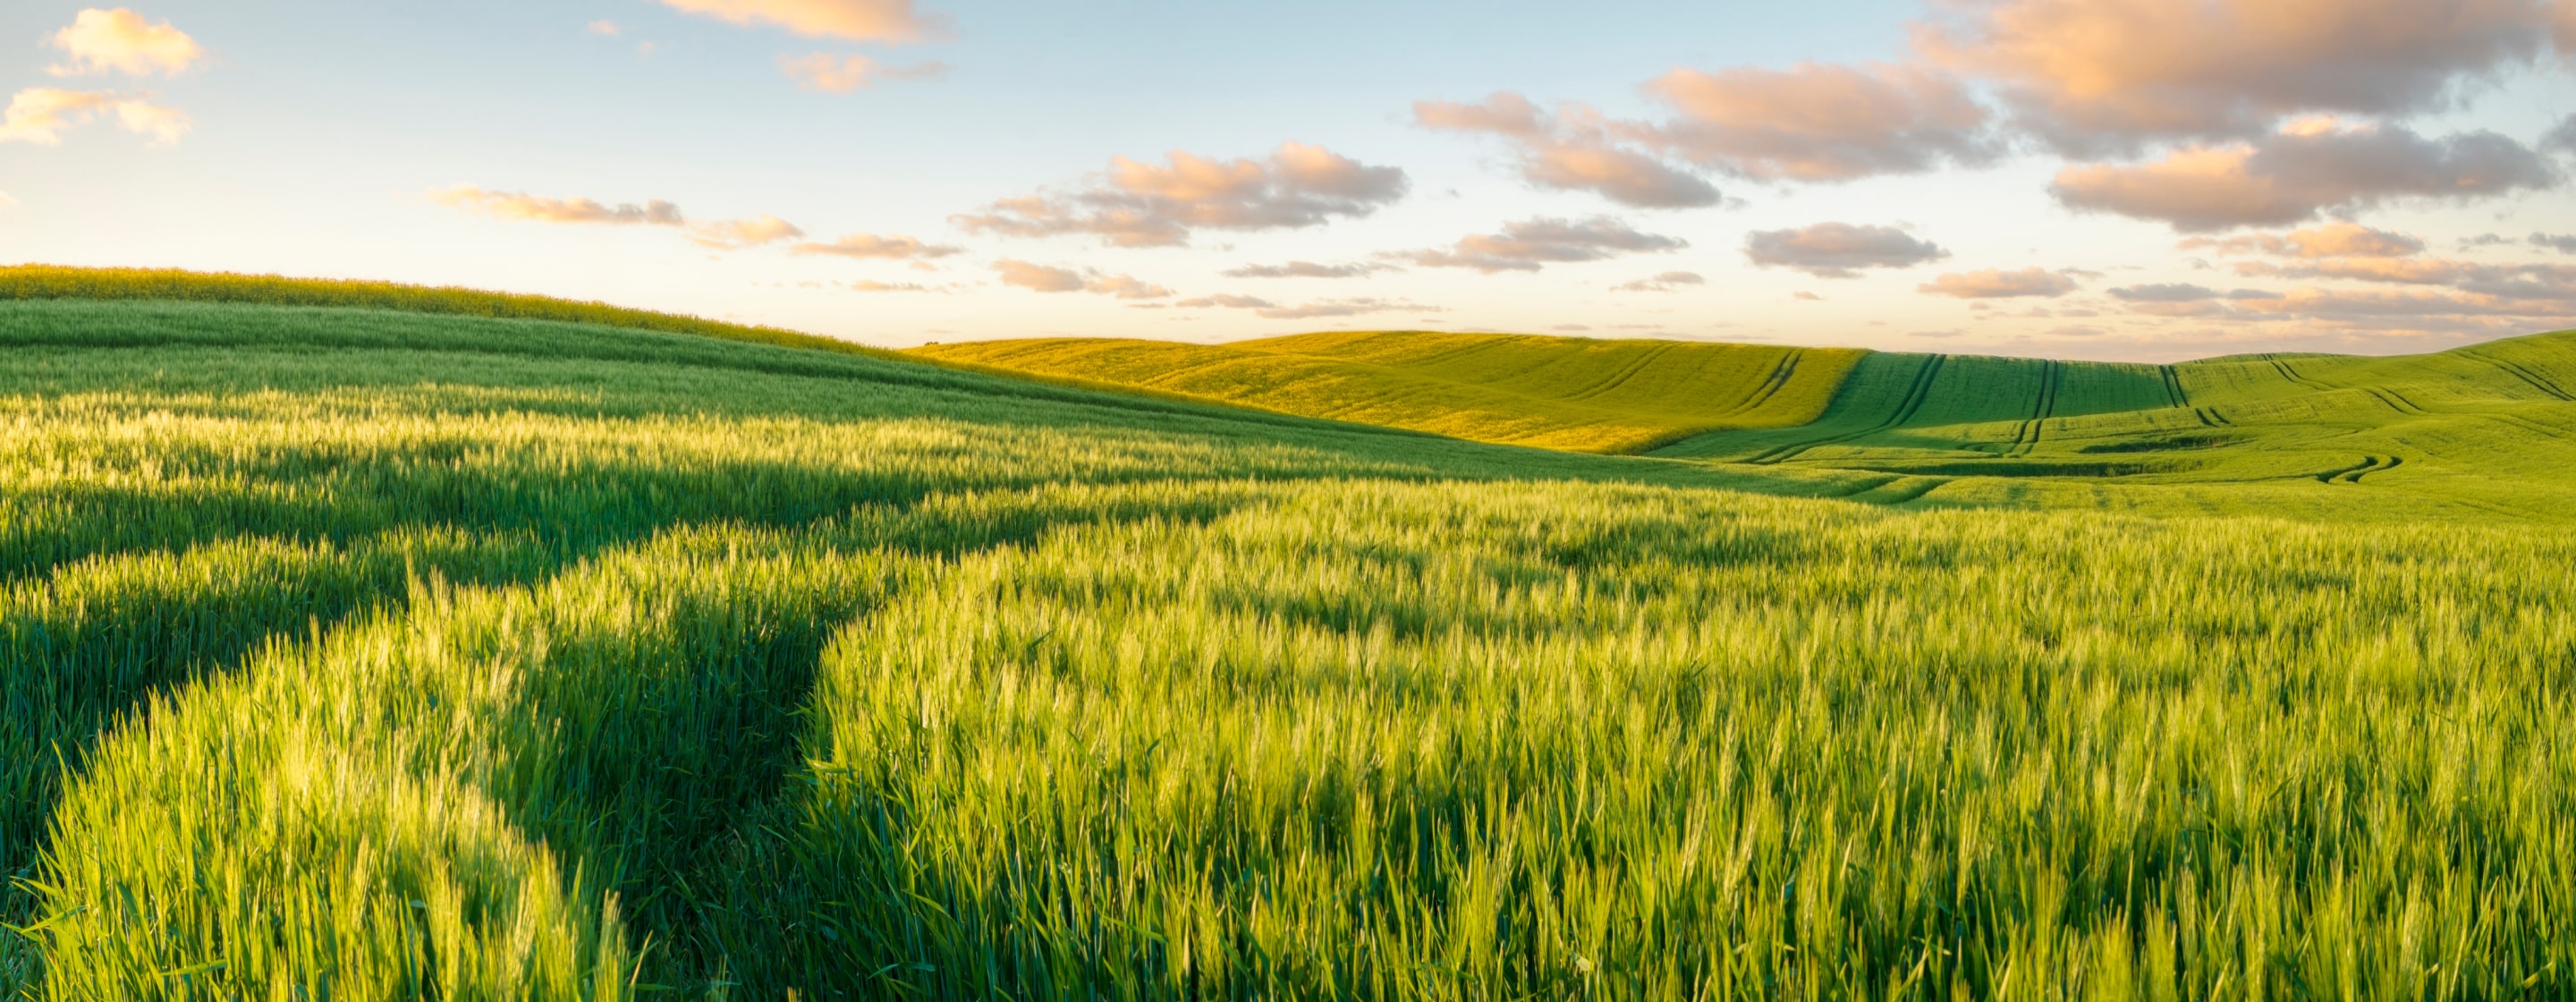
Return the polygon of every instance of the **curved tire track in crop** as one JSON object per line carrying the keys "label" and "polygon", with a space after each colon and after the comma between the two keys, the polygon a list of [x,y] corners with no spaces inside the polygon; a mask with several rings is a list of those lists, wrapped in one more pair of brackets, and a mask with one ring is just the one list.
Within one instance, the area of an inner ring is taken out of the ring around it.
{"label": "curved tire track in crop", "polygon": [[1936,354],[1928,357],[1913,380],[1906,396],[1891,416],[1876,426],[1863,430],[1775,448],[1744,461],[1753,464],[1770,465],[1788,461],[1814,448],[1862,439],[1904,426],[1925,406],[1936,378],[1949,356]]}

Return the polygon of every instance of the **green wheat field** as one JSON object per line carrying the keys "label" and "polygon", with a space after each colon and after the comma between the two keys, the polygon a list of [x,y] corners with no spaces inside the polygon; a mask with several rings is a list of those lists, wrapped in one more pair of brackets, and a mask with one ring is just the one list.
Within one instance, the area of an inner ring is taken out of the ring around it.
{"label": "green wheat field", "polygon": [[365,284],[20,267],[0,277],[0,997],[31,999],[2491,1000],[2576,998],[2576,333],[2543,334],[2414,358],[2257,355],[2166,366],[1402,332],[1315,335],[1218,347],[1034,340],[879,353],[792,334],[556,301]]}

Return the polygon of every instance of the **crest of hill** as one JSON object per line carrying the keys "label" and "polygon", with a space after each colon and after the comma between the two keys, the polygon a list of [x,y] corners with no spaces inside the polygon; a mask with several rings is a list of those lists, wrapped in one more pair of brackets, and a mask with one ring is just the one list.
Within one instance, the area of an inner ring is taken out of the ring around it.
{"label": "crest of hill", "polygon": [[1788,428],[1810,423],[1822,414],[1865,351],[1731,344],[1408,331],[1318,333],[1215,345],[1124,339],[1027,339],[923,346],[905,354],[931,361],[1047,380],[1168,395],[1292,414],[1413,430],[1487,442],[1609,454],[1639,453],[1721,429]]}
{"label": "crest of hill", "polygon": [[95,268],[26,264],[0,267],[0,300],[151,300],[283,306],[374,309],[480,318],[568,322],[885,358],[894,353],[830,338],[776,328],[726,323],[697,317],[542,296],[494,292],[458,287],[431,287],[380,281],[297,278],[165,269]]}

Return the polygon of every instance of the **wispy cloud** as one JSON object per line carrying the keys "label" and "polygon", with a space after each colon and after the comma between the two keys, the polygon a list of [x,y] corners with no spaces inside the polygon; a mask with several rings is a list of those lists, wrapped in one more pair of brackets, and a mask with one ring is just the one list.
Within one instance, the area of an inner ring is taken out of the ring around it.
{"label": "wispy cloud", "polygon": [[1401,168],[1369,166],[1318,146],[1287,142],[1264,160],[1221,160],[1174,151],[1162,165],[1115,157],[1108,172],[1087,186],[1071,192],[1049,192],[994,202],[985,212],[952,217],[953,223],[970,232],[1016,237],[1093,235],[1116,247],[1180,246],[1200,229],[1247,231],[1311,227],[1338,217],[1363,217],[1402,198],[1409,186]]}
{"label": "wispy cloud", "polygon": [[943,79],[951,70],[947,64],[935,61],[906,65],[891,65],[859,55],[838,55],[819,52],[800,57],[781,56],[779,62],[782,72],[801,89],[824,93],[847,94],[872,87],[880,81]]}
{"label": "wispy cloud", "polygon": [[686,230],[692,241],[709,248],[731,250],[768,245],[801,238],[806,235],[802,229],[776,216],[764,214],[752,218],[689,225]]}
{"label": "wispy cloud", "polygon": [[743,219],[692,223],[673,202],[657,199],[639,203],[604,203],[587,197],[553,198],[517,192],[488,190],[467,183],[429,192],[429,199],[438,204],[495,220],[570,225],[636,226],[676,228],[699,246],[720,250],[738,250],[786,242],[806,235],[802,229],[776,216],[765,214]]}
{"label": "wispy cloud", "polygon": [[1667,252],[1688,247],[1686,240],[1646,233],[1606,216],[1577,221],[1541,218],[1506,224],[1500,234],[1467,236],[1450,248],[1397,252],[1392,256],[1423,267],[1466,268],[1490,274],[1508,271],[1536,271],[1548,264],[1601,260],[1632,253]]}
{"label": "wispy cloud", "polygon": [[2551,5],[2520,0],[2339,0],[2329,3],[2282,3],[2272,0],[1994,0],[1941,6],[1942,15],[1915,28],[1915,49],[1941,66],[1991,82],[2011,110],[2016,128],[2071,156],[2131,155],[2159,141],[2252,138],[2281,118],[2315,112],[2395,117],[2447,107],[2459,88],[2537,59],[2549,46]]}
{"label": "wispy cloud", "polygon": [[794,254],[832,256],[863,260],[905,260],[916,261],[938,259],[961,253],[963,249],[953,246],[930,244],[911,236],[895,235],[851,234],[831,243],[809,242],[796,244],[791,250]]}
{"label": "wispy cloud", "polygon": [[1347,317],[1399,311],[1421,313],[1446,312],[1445,308],[1406,300],[1365,297],[1317,300],[1295,305],[1282,305],[1263,298],[1239,295],[1219,294],[1177,301],[1171,305],[1184,308],[1224,308],[1248,310],[1265,319],[1291,320]]}
{"label": "wispy cloud", "polygon": [[2237,227],[2291,224],[2312,220],[2328,210],[2353,210],[2400,198],[2456,200],[2557,186],[2564,177],[2546,158],[2506,136],[2481,130],[2432,140],[2399,126],[2349,125],[2325,118],[2291,123],[2258,143],[2183,148],[2157,161],[2136,165],[2080,165],[2059,172],[2051,192],[2066,206],[2164,222],[2182,232],[2207,232]]}
{"label": "wispy cloud", "polygon": [[118,72],[136,76],[174,76],[206,61],[207,53],[195,40],[166,21],[155,23],[129,9],[102,10],[93,8],[79,11],[74,23],[53,35],[49,43],[69,55],[70,62],[49,67],[48,72],[57,77]]}
{"label": "wispy cloud", "polygon": [[192,127],[189,118],[176,110],[151,103],[151,95],[101,91],[76,91],[42,87],[25,89],[15,94],[0,124],[0,143],[19,142],[48,146],[61,144],[61,132],[103,115],[112,116],[127,131],[151,137],[157,145],[173,145]]}
{"label": "wispy cloud", "polygon": [[1949,257],[1949,252],[1929,241],[1916,237],[1897,227],[1826,222],[1795,229],[1755,231],[1747,235],[1745,256],[1757,265],[1793,268],[1821,278],[1836,279],[1858,278],[1863,270],[1907,268]]}
{"label": "wispy cloud", "polygon": [[1235,278],[1292,278],[1337,279],[1365,277],[1377,273],[1402,270],[1394,265],[1375,262],[1360,262],[1328,265],[1304,261],[1292,261],[1282,265],[1245,265],[1222,272],[1223,276]]}
{"label": "wispy cloud", "polygon": [[1512,143],[1520,155],[1519,169],[1526,181],[1546,189],[1592,191],[1621,204],[1644,208],[1685,208],[1720,204],[1723,195],[1707,181],[1634,148],[1613,134],[1614,125],[1588,106],[1569,102],[1553,113],[1542,111],[1520,94],[1499,91],[1476,103],[1422,101],[1414,105],[1415,121],[1426,128],[1495,135]]}
{"label": "wispy cloud", "polygon": [[1099,272],[1043,265],[1016,259],[1002,259],[994,262],[993,267],[1004,285],[1045,293],[1066,293],[1085,292],[1114,296],[1121,299],[1144,300],[1165,298],[1173,295],[1172,290],[1126,275],[1104,275]]}
{"label": "wispy cloud", "polygon": [[459,185],[431,192],[430,198],[438,204],[499,220],[567,224],[683,226],[687,222],[676,204],[656,199],[643,203],[606,204],[587,198],[550,198],[515,192],[491,191],[472,185]]}
{"label": "wispy cloud", "polygon": [[948,34],[949,21],[945,16],[918,11],[914,0],[661,0],[665,5],[684,12],[716,18],[739,26],[764,25],[782,28],[806,37],[827,37],[859,42],[904,43],[938,38]]}
{"label": "wispy cloud", "polygon": [[1698,273],[1686,271],[1669,271],[1651,278],[1641,279],[1611,287],[1613,291],[1642,292],[1663,292],[1676,291],[1684,287],[1705,285],[1706,279]]}
{"label": "wispy cloud", "polygon": [[1924,173],[1951,164],[1979,165],[1993,161],[2002,151],[1990,130],[1990,115],[1960,79],[1925,66],[1882,63],[1848,66],[1807,62],[1786,70],[1736,68],[1713,72],[1677,69],[1649,83],[1648,91],[1682,112],[1678,119],[1642,130],[1654,143],[1693,162],[1737,176],[1760,180],[1831,182],[1875,176]]}
{"label": "wispy cloud", "polygon": [[1919,285],[1918,292],[1965,299],[1989,299],[2063,296],[2079,288],[2074,279],[2065,274],[2036,267],[2016,270],[1989,269],[1939,275],[1930,282]]}
{"label": "wispy cloud", "polygon": [[2283,234],[2254,234],[2224,239],[2194,238],[2182,241],[2179,246],[2183,249],[2210,249],[2222,254],[2258,253],[2299,258],[2362,257],[2402,257],[2419,253],[2427,247],[2421,239],[2404,234],[2372,228],[2348,221],[2335,221],[2318,227],[2298,230]]}

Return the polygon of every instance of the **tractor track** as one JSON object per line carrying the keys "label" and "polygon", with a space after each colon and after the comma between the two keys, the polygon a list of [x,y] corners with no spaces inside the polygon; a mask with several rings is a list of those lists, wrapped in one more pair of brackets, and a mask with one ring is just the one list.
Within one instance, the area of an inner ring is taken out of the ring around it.
{"label": "tractor track", "polygon": [[2466,356],[2487,363],[2519,379],[2544,393],[2561,401],[2576,402],[2576,397],[2550,380],[2519,363],[2486,355],[2473,353]]}
{"label": "tractor track", "polygon": [[1919,370],[1901,404],[1890,418],[1871,428],[1796,444],[1776,447],[1748,459],[1747,463],[1769,465],[1780,463],[1815,448],[1861,439],[1903,426],[1925,405],[1936,377],[1947,361],[1948,355],[1934,354]]}
{"label": "tractor track", "polygon": [[2316,391],[2323,392],[2330,391],[2334,388],[2302,376],[2285,361],[2278,358],[2266,358],[2270,365],[2287,380],[2297,385]]}
{"label": "tractor track", "polygon": [[1792,351],[1787,353],[1783,359],[1755,392],[1744,401],[1719,416],[1732,417],[1757,411],[1788,384],[1798,367],[1803,353]]}
{"label": "tractor track", "polygon": [[2025,457],[2041,443],[2046,421],[2053,417],[2057,398],[2064,376],[2064,363],[2051,360],[2043,362],[2043,375],[2032,418],[2023,422],[2017,430],[2015,443],[2004,455],[2011,457]]}
{"label": "tractor track", "polygon": [[1632,380],[1659,359],[1675,350],[1677,346],[1660,346],[1641,353],[1640,357],[1597,384],[1565,399],[1576,401],[1589,401],[1614,391]]}

